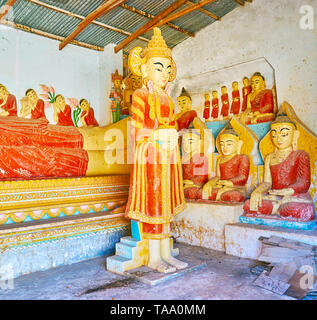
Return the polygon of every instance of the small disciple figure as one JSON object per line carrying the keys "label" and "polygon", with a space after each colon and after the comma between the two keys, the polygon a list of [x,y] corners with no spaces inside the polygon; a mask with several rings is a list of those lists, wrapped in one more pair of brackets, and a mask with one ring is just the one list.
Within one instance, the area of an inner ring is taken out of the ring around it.
{"label": "small disciple figure", "polygon": [[307,222],[315,219],[315,214],[313,201],[308,191],[311,183],[310,162],[310,157],[304,150],[297,150],[297,142],[299,135],[296,125],[282,110],[271,124],[271,138],[276,150],[265,158],[264,173],[264,181],[252,192],[250,200],[246,201],[244,207],[245,215],[264,218],[272,218],[301,222]]}
{"label": "small disciple figure", "polygon": [[203,187],[202,197],[206,200],[230,202],[242,202],[245,200],[246,192],[246,184],[249,176],[250,160],[248,156],[240,153],[241,147],[243,143],[236,132],[229,123],[224,130],[220,133],[218,137],[221,152],[221,156],[217,159],[216,170],[216,176],[206,183]]}
{"label": "small disciple figure", "polygon": [[17,104],[16,99],[14,95],[10,93],[4,85],[0,84],[0,116],[17,116]]}
{"label": "small disciple figure", "polygon": [[25,118],[36,119],[40,119],[42,118],[46,119],[45,110],[45,104],[43,100],[39,98],[35,90],[33,89],[28,89],[25,94],[25,98],[24,96],[20,101],[22,107],[19,113],[19,116]]}
{"label": "small disciple figure", "polygon": [[210,116],[210,96],[209,94],[205,94],[204,97],[205,98],[204,107],[203,116],[205,120],[208,120]]}
{"label": "small disciple figure", "polygon": [[118,70],[117,70],[111,75],[112,79],[112,88],[109,97],[112,101],[111,108],[113,119],[113,123],[118,122],[120,119],[121,106],[123,103],[123,96],[121,87],[123,79],[123,75],[119,75]]}
{"label": "small disciple figure", "polygon": [[57,95],[54,103],[53,104],[54,113],[53,118],[57,125],[64,126],[74,126],[74,125],[71,114],[71,108],[70,106],[66,104],[65,98],[61,95]]}
{"label": "small disciple figure", "polygon": [[244,112],[247,108],[247,97],[252,90],[252,88],[250,84],[249,78],[248,77],[244,77],[243,80],[243,86],[244,84],[242,91],[243,100],[242,105],[242,110],[240,111]]}
{"label": "small disciple figure", "polygon": [[130,74],[129,76],[124,79],[124,82],[125,88],[123,93],[124,97],[124,105],[121,113],[126,115],[131,114],[132,98],[134,91],[142,87],[142,77],[136,75]]}
{"label": "small disciple figure", "polygon": [[240,112],[240,105],[241,105],[240,101],[240,97],[239,86],[237,81],[234,81],[232,84],[232,102],[230,112],[233,115],[238,115]]}
{"label": "small disciple figure", "polygon": [[79,104],[82,111],[80,117],[81,122],[83,126],[83,127],[96,126],[100,126],[95,118],[93,109],[90,105],[86,99],[81,99]]}
{"label": "small disciple figure", "polygon": [[176,127],[178,131],[182,130],[183,129],[187,129],[192,121],[197,117],[197,113],[195,110],[191,110],[192,104],[192,100],[190,94],[184,89],[186,88],[182,88],[182,91],[180,95],[177,99],[177,100],[179,111],[176,115],[175,120],[176,118]]}
{"label": "small disciple figure", "polygon": [[145,49],[137,47],[132,50],[129,56],[129,66],[132,73],[142,76],[145,86],[135,91],[133,95],[131,114],[132,137],[135,144],[135,160],[132,167],[128,202],[126,208],[125,216],[141,225],[142,238],[148,240],[148,249],[147,266],[162,273],[173,272],[187,267],[187,263],[178,260],[171,255],[171,223],[176,215],[185,209],[186,204],[183,189],[182,169],[178,145],[178,133],[176,129],[176,125],[173,101],[166,90],[168,82],[173,81],[176,75],[176,66],[171,53],[164,40],[159,29],[155,27],[153,36]]}
{"label": "small disciple figure", "polygon": [[182,135],[182,161],[184,190],[185,198],[188,199],[202,199],[202,189],[204,185],[208,180],[208,158],[202,151],[203,138],[199,130],[194,128],[193,124],[191,124],[189,129],[185,131]]}
{"label": "small disciple figure", "polygon": [[211,116],[213,120],[217,120],[219,116],[219,105],[218,92],[216,91],[212,91],[212,109]]}
{"label": "small disciple figure", "polygon": [[222,119],[227,119],[229,114],[229,96],[227,92],[227,88],[226,86],[222,86],[221,89],[221,99],[222,103],[221,116],[224,118]]}
{"label": "small disciple figure", "polygon": [[265,79],[261,73],[257,72],[251,77],[251,84],[252,90],[247,97],[247,108],[241,116],[240,120],[246,124],[253,124],[267,122],[274,120],[275,116],[274,111],[274,99],[272,90],[266,88]]}

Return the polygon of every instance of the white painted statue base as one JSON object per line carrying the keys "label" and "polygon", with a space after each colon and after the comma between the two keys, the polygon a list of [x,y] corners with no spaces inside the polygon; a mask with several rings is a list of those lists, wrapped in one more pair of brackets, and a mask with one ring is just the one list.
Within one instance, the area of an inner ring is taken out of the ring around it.
{"label": "white painted statue base", "polygon": [[226,254],[246,258],[257,259],[260,253],[261,247],[261,241],[257,240],[261,237],[265,237],[276,236],[317,246],[317,228],[309,231],[305,230],[295,230],[278,227],[273,227],[258,225],[254,225],[242,223],[237,223],[235,224],[228,224],[225,228],[225,240]]}
{"label": "white painted statue base", "polygon": [[243,204],[227,204],[211,202],[205,202],[187,202],[187,208],[175,217],[172,224],[173,236],[176,238],[177,242],[209,248],[220,251],[225,251],[225,225],[231,223],[235,223],[239,221],[239,216],[243,214]]}

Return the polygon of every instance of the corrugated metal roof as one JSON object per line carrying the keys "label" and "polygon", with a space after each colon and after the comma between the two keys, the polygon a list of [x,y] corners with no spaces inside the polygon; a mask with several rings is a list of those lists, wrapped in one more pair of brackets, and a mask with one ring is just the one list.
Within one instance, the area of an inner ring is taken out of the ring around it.
{"label": "corrugated metal roof", "polygon": [[[13,7],[13,10],[4,18],[9,21],[61,37],[66,37],[77,27],[81,20],[75,17],[32,3],[32,0],[17,0]],[[101,23],[132,33],[137,30],[149,21],[149,18],[142,16],[135,12],[132,12],[120,6],[97,19]],[[119,44],[128,36],[95,24],[90,24],[87,28],[78,35],[75,40],[88,44],[96,46],[103,47],[111,43]],[[85,0],[40,0],[44,3],[85,17],[101,5],[105,0],[83,1]],[[170,22],[171,23],[194,34],[209,25],[217,21],[206,14],[196,10]],[[172,4],[176,0],[129,0],[124,3],[130,6],[155,16]],[[239,5],[234,0],[216,0],[202,8],[216,15],[222,17]],[[160,27],[164,38],[168,46],[172,48],[189,37],[188,35],[166,25]],[[123,49],[127,53],[136,46],[145,46],[147,42],[136,39]],[[152,30],[142,35],[143,38],[150,39],[152,35]],[[0,7],[6,4],[7,0],[0,0]],[[174,12],[178,12],[189,5],[184,5]],[[198,3],[200,0],[192,0],[193,3]]]}

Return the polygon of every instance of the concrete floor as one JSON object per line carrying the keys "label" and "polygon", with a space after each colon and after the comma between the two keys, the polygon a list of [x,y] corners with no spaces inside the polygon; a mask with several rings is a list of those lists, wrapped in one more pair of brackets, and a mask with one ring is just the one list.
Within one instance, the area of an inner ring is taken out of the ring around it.
{"label": "concrete floor", "polygon": [[205,261],[208,265],[201,269],[187,273],[180,277],[154,287],[145,284],[122,276],[105,271],[105,258],[98,258],[66,266],[59,267],[45,271],[37,272],[14,279],[14,290],[0,290],[0,299],[5,300],[132,300],[251,300],[294,300],[286,295],[281,296],[251,284],[258,277],[250,272],[250,268],[255,265],[257,261],[230,256],[214,250],[177,243],[176,247],[180,249],[180,258],[184,255],[192,255],[199,261]]}

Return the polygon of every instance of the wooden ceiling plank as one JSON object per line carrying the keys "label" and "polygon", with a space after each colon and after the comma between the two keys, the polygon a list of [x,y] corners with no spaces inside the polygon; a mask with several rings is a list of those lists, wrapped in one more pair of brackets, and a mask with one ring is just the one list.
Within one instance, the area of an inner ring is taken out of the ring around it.
{"label": "wooden ceiling plank", "polygon": [[[79,15],[64,9],[54,6],[48,4],[38,0],[26,0],[36,5],[41,6],[54,11],[73,17],[82,20],[84,20],[86,17]],[[131,33],[127,31],[108,25],[98,21],[95,20],[91,23],[97,25],[106,29],[108,29],[128,36],[132,34]],[[138,37],[138,39],[147,42],[149,42],[149,40],[143,37]]]}
{"label": "wooden ceiling plank", "polygon": [[122,49],[130,43],[140,35],[148,31],[156,24],[162,19],[164,18],[172,12],[174,11],[186,2],[188,0],[176,0],[175,2],[168,7],[162,11],[151,20],[140,28],[130,36],[117,45],[114,49],[115,53],[119,52]]}
{"label": "wooden ceiling plank", "polygon": [[0,20],[2,20],[12,7],[15,3],[18,0],[8,0],[4,6],[3,6],[1,11],[0,12]]}
{"label": "wooden ceiling plank", "polygon": [[[142,16],[150,19],[154,19],[155,17],[155,16],[146,12],[142,10],[140,10],[125,3],[124,3],[120,6],[123,8],[130,11],[138,14]],[[171,23],[170,23],[165,24],[169,27],[170,27],[191,37],[195,37],[195,34],[192,33],[182,28]]]}
{"label": "wooden ceiling plank", "polygon": [[88,15],[77,27],[73,32],[62,41],[59,47],[60,51],[61,50],[69,43],[79,34],[90,24],[96,19],[101,16],[112,10],[122,4],[122,3],[127,0],[110,0],[106,1],[100,6],[95,10]]}
{"label": "wooden ceiling plank", "polygon": [[[220,17],[209,11],[204,9],[201,7],[202,8],[198,8],[197,10],[216,20],[219,20],[220,22],[221,18]],[[187,4],[191,6],[195,5],[196,4],[191,1],[186,1],[186,5]]]}
{"label": "wooden ceiling plank", "polygon": [[184,9],[171,15],[166,17],[166,18],[160,20],[154,27],[157,27],[170,21],[174,20],[187,14],[203,6],[215,1],[216,0],[203,0],[198,3],[190,7]]}
{"label": "wooden ceiling plank", "polygon": [[245,4],[244,1],[240,0],[232,0],[242,6],[246,5]]}

